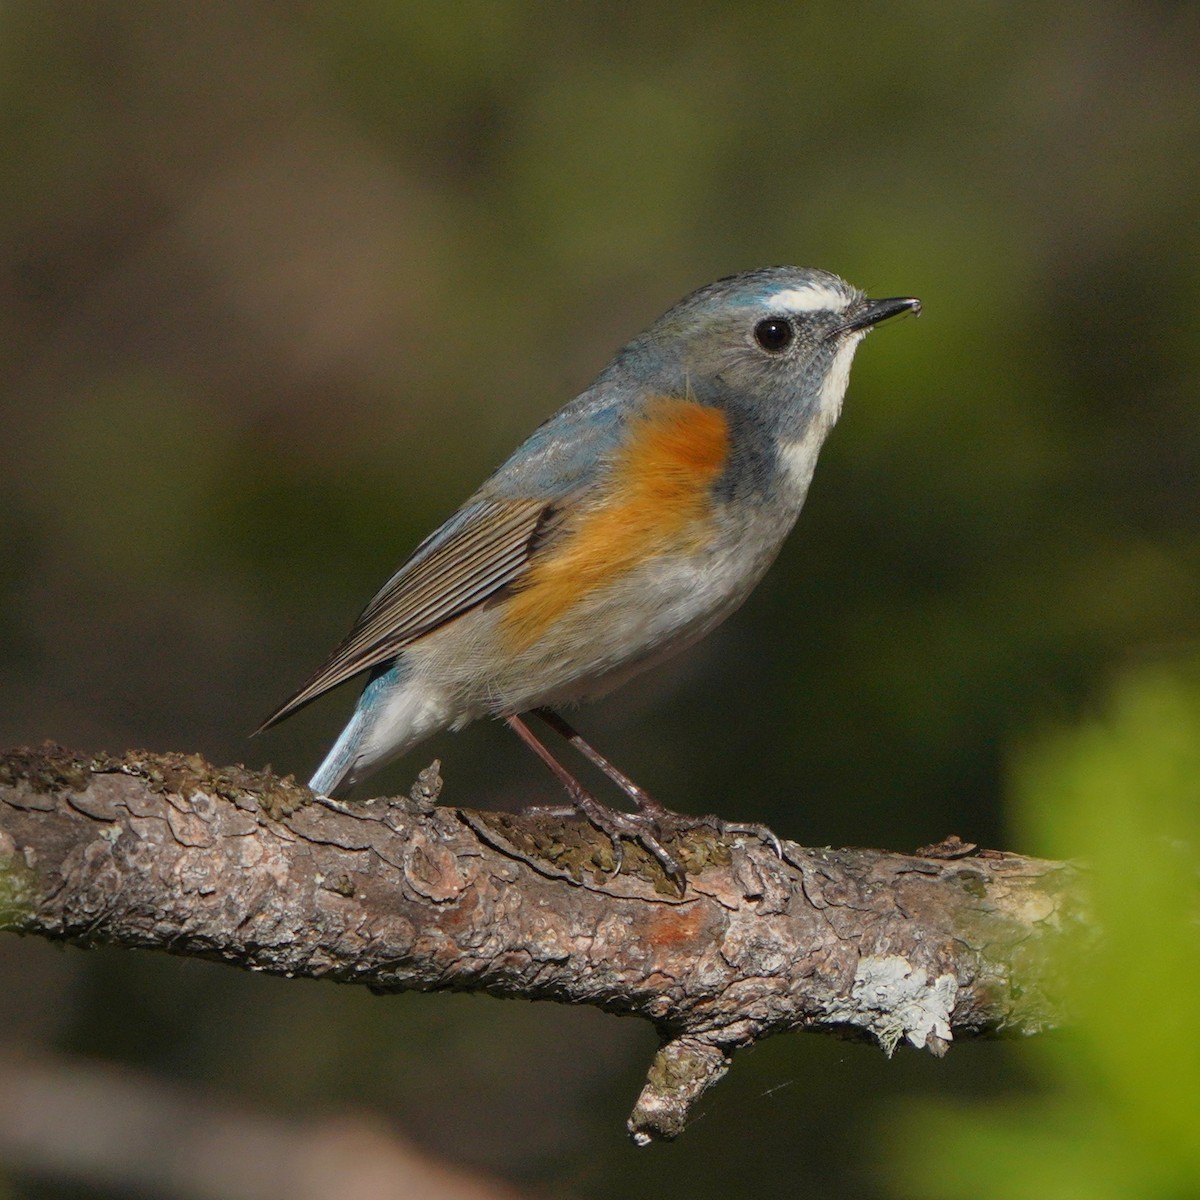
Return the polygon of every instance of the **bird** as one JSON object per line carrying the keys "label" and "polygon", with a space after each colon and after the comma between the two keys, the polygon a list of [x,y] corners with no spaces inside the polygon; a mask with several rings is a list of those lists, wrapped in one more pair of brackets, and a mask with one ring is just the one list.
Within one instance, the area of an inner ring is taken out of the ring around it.
{"label": "bird", "polygon": [[[311,677],[265,719],[261,733],[352,677],[368,673],[355,711],[308,784],[315,794],[335,800],[431,735],[486,717],[502,718],[563,784],[570,803],[553,811],[579,813],[610,837],[619,870],[622,837],[640,843],[678,883],[683,877],[679,861],[663,843],[679,824],[716,823],[722,832],[753,832],[780,846],[766,827],[688,817],[659,803],[583,739],[558,710],[605,694],[699,641],[741,605],[774,560],[804,505],[821,447],[840,413],[856,348],[876,324],[922,308],[915,297],[873,299],[835,274],[814,268],[775,265],[730,275],[693,291],[620,349],[591,385],[540,425],[453,515],[419,545],[366,606],[348,634]],[[589,792],[531,728],[530,714],[600,768],[634,803],[635,811],[613,809]]]}

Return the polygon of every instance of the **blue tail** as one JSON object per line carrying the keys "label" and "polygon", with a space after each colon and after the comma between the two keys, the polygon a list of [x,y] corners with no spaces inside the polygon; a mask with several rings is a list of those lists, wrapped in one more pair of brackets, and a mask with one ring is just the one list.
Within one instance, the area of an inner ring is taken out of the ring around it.
{"label": "blue tail", "polygon": [[339,797],[349,791],[358,780],[354,770],[367,723],[361,704],[309,782],[309,787],[316,793],[329,797]]}
{"label": "blue tail", "polygon": [[319,794],[334,798],[343,796],[357,784],[448,723],[443,696],[410,671],[402,659],[375,669],[361,696],[354,714],[309,782],[310,788]]}

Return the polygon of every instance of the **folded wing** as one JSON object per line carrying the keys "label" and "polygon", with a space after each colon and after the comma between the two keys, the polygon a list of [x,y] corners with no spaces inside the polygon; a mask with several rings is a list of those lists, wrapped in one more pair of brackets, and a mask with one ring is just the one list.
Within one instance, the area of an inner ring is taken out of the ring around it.
{"label": "folded wing", "polygon": [[350,632],[319,670],[294,694],[264,721],[257,733],[277,723],[322,694],[362,672],[389,660],[418,638],[479,605],[502,588],[516,581],[526,570],[532,553],[542,545],[556,524],[556,509],[544,500],[483,500],[468,505],[424,542],[369,603]]}

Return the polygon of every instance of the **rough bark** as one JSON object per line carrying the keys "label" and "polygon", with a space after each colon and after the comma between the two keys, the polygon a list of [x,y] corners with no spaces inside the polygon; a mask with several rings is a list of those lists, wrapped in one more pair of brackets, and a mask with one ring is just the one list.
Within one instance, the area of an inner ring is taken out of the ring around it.
{"label": "rough bark", "polygon": [[451,989],[587,1004],[651,1020],[663,1040],[628,1125],[637,1142],[677,1135],[697,1098],[727,1071],[731,1051],[774,1033],[801,1028],[876,1039],[889,1054],[902,1040],[941,1055],[954,1037],[1038,1032],[1057,1021],[1051,965],[1062,933],[1083,918],[1076,870],[1065,864],[976,849],[954,839],[911,855],[869,850],[806,849],[785,842],[783,859],[753,838],[722,838],[707,828],[689,830],[670,843],[688,870],[682,896],[653,859],[631,845],[614,876],[609,840],[580,820],[482,812],[435,805],[440,786],[436,765],[422,774],[410,797],[336,806],[291,780],[239,767],[215,768],[198,756],[132,752],[122,757],[76,755],[50,745],[0,755],[0,928],[88,945],[113,944],[216,959],[250,969],[364,984],[380,992]]}

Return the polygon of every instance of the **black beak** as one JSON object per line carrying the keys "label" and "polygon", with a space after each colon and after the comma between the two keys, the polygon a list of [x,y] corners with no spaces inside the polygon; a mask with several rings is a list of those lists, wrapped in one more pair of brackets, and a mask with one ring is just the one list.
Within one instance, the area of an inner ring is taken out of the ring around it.
{"label": "black beak", "polygon": [[915,298],[888,298],[884,299],[866,301],[860,311],[848,321],[835,328],[832,332],[838,334],[865,330],[881,322],[905,312],[911,312],[918,317],[921,312],[921,302]]}

